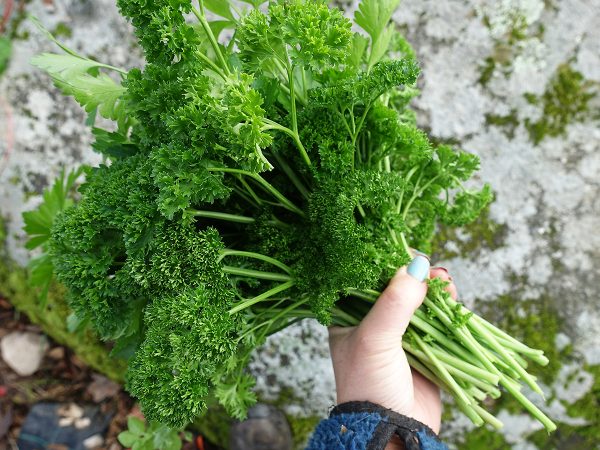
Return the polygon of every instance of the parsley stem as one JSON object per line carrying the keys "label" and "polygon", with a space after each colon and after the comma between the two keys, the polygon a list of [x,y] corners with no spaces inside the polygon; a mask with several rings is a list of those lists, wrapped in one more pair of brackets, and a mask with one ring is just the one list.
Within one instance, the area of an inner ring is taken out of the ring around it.
{"label": "parsley stem", "polygon": [[224,80],[227,80],[227,76],[225,74],[210,58],[200,51],[197,51],[196,54],[197,55],[218,75]]}
{"label": "parsley stem", "polygon": [[222,271],[229,274],[243,276],[252,278],[269,280],[276,281],[288,281],[292,279],[289,275],[272,272],[268,272],[251,269],[235,267],[233,266],[222,266]]}
{"label": "parsley stem", "polygon": [[251,187],[241,175],[238,178],[243,187],[245,188],[248,193],[254,200],[257,204],[262,205],[263,201],[258,196]]}
{"label": "parsley stem", "polygon": [[294,141],[297,147],[300,151],[302,158],[309,168],[313,166],[307,152],[300,139],[297,131],[294,131],[273,121],[269,119],[265,118],[263,120],[266,125],[261,127],[261,131],[269,130],[270,129],[277,130],[289,135]]}
{"label": "parsley stem", "polygon": [[412,205],[415,200],[424,193],[425,190],[438,179],[440,175],[438,174],[432,178],[423,186],[417,191],[415,189],[415,191],[405,206],[402,218],[405,220]]}
{"label": "parsley stem", "polygon": [[343,321],[348,325],[346,326],[355,326],[359,324],[361,320],[357,318],[348,313],[340,308],[336,307],[332,307],[331,311],[337,318],[342,320]]}
{"label": "parsley stem", "polygon": [[488,423],[496,429],[500,429],[504,427],[503,423],[494,416],[487,411],[476,403],[471,406],[476,412],[478,414]]}
{"label": "parsley stem", "polygon": [[490,348],[496,352],[506,360],[511,366],[522,378],[529,387],[537,393],[543,396],[543,392],[529,373],[514,359],[510,353],[505,350],[503,346],[498,343],[495,337],[476,322],[474,320],[468,324],[479,336],[485,339]]}
{"label": "parsley stem", "polygon": [[232,315],[249,307],[264,300],[269,298],[277,294],[294,286],[294,281],[290,280],[275,287],[253,298],[244,300],[240,302],[235,306],[229,310],[229,314]]}
{"label": "parsley stem", "polygon": [[355,130],[352,139],[352,143],[354,147],[356,143],[356,140],[361,130],[367,115],[371,107],[371,103],[369,103],[369,104],[365,106],[365,109],[360,119],[359,120]]}
{"label": "parsley stem", "polygon": [[285,264],[274,258],[261,254],[253,252],[236,250],[230,249],[224,249],[221,253],[218,259],[219,262],[224,258],[228,256],[236,256],[256,259],[264,261],[269,263],[284,270],[286,273],[291,274],[292,272],[291,268]]}
{"label": "parsley stem", "polygon": [[[444,365],[449,373],[464,381],[472,384],[478,387],[484,391],[494,395],[500,395],[500,391],[496,387],[499,381],[499,376],[495,384],[479,376],[482,372],[489,376],[489,373],[482,370],[478,372],[474,371],[472,366],[465,366],[455,365],[456,359],[450,362],[444,359],[446,355],[443,351],[438,350],[433,347],[431,349],[434,353]],[[415,357],[422,361],[429,361],[427,355],[407,342],[403,342],[403,348]]]}
{"label": "parsley stem", "polygon": [[202,0],[200,0],[199,3],[202,12],[198,11],[199,10],[192,6],[192,11],[199,21],[205,33],[208,38],[211,45],[225,72],[225,74],[230,75],[231,73],[222,53],[219,47],[219,45],[209,25],[203,12]]}
{"label": "parsley stem", "polygon": [[255,219],[251,217],[219,212],[215,211],[195,210],[189,210],[194,216],[215,219],[223,220],[233,222],[242,223],[246,223],[246,224],[255,222]]}
{"label": "parsley stem", "polygon": [[[397,204],[396,211],[397,214],[400,214],[403,201],[403,198],[405,191],[406,186],[401,190],[399,199]],[[414,166],[407,174],[405,178],[405,183],[408,183],[416,171],[418,170],[419,166]]]}
{"label": "parsley stem", "polygon": [[542,423],[548,432],[556,431],[556,425],[538,408],[526,397],[519,391],[513,383],[510,382],[504,383],[506,377],[503,376],[501,382],[508,392],[512,394],[515,398],[520,403],[536,418]]}
{"label": "parsley stem", "polygon": [[454,394],[466,404],[471,404],[471,400],[466,395],[464,391],[457,383],[437,357],[433,355],[430,349],[414,330],[410,329],[406,331],[410,339],[411,337],[429,359],[434,367],[439,371],[442,380],[448,384]]}
{"label": "parsley stem", "polygon": [[291,110],[292,120],[292,129],[297,135],[298,131],[297,116],[296,105],[295,84],[294,73],[294,68],[289,61],[289,59],[287,56],[287,50],[286,53],[286,67],[288,79],[288,83],[290,92]]}
{"label": "parsley stem", "polygon": [[302,195],[306,199],[308,199],[310,194],[308,190],[297,176],[293,170],[280,156],[277,151],[273,151],[273,155],[275,159],[285,173],[292,182],[296,188]]}
{"label": "parsley stem", "polygon": [[403,232],[400,232],[400,237],[404,248],[406,252],[410,257],[411,253],[411,249]]}
{"label": "parsley stem", "polygon": [[240,169],[224,167],[207,167],[206,171],[215,172],[233,173],[236,174],[245,175],[256,181],[277,199],[281,202],[281,206],[291,211],[296,213],[302,217],[306,217],[304,211],[299,208],[295,205],[262,177],[256,173]]}

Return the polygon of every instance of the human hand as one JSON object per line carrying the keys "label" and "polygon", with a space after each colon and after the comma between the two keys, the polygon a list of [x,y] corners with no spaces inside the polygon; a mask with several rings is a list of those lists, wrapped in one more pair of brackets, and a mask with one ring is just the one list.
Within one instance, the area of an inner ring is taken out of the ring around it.
{"label": "human hand", "polygon": [[[435,432],[439,433],[442,409],[439,388],[418,372],[410,367],[401,345],[402,337],[414,312],[421,304],[427,292],[426,283],[407,273],[407,268],[401,268],[390,282],[368,314],[357,327],[331,327],[329,331],[330,350],[334,369],[338,403],[353,401],[370,401],[417,420],[427,425]],[[429,271],[429,263],[424,256],[417,255],[415,259],[423,272],[419,277],[438,277],[451,282],[451,278],[444,268],[433,268]],[[452,296],[456,299],[456,287],[451,283],[447,288]]]}

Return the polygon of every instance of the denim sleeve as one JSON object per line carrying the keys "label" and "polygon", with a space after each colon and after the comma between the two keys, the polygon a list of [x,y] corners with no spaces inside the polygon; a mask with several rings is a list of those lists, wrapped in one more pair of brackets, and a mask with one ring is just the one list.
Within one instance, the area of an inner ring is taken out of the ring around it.
{"label": "denim sleeve", "polygon": [[425,425],[413,419],[369,402],[349,402],[337,406],[332,411],[329,418],[320,422],[312,435],[306,450],[384,450],[393,435],[398,435],[404,443],[406,450],[448,450],[447,446],[439,440],[434,432]]}

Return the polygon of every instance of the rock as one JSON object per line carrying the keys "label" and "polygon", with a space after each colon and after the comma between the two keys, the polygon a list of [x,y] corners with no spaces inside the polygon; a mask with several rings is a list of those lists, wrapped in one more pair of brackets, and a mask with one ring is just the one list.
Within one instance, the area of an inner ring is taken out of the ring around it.
{"label": "rock", "polygon": [[71,402],[70,404],[62,406],[58,409],[58,413],[61,417],[68,418],[74,420],[83,417],[84,413],[83,408]]}
{"label": "rock", "polygon": [[97,434],[88,438],[83,441],[83,444],[86,449],[91,449],[102,446],[104,442],[104,438],[101,435]]}
{"label": "rock", "polygon": [[105,377],[97,374],[93,374],[92,377],[94,381],[89,385],[87,389],[87,393],[90,394],[94,402],[97,403],[101,402],[106,399],[113,397],[119,393],[121,386]]}
{"label": "rock", "polygon": [[102,412],[98,405],[82,405],[41,402],[32,406],[23,424],[16,446],[21,450],[37,450],[42,448],[39,443],[43,443],[43,448],[50,449],[86,450],[105,446],[102,442],[112,418],[112,414]]}
{"label": "rock", "polygon": [[76,419],[74,422],[74,427],[77,429],[83,429],[89,427],[91,423],[91,419],[87,417],[83,417],[85,418]]}
{"label": "rock", "polygon": [[47,346],[46,338],[42,335],[31,332],[13,332],[3,337],[0,344],[1,355],[6,364],[20,376],[29,376],[36,372],[39,368]]}
{"label": "rock", "polygon": [[292,441],[290,427],[283,413],[273,406],[259,403],[251,408],[248,412],[248,419],[233,425],[230,432],[230,446],[231,450],[292,450]]}
{"label": "rock", "polygon": [[65,354],[65,350],[63,346],[58,346],[51,349],[48,353],[48,357],[54,360],[60,360],[64,359]]}

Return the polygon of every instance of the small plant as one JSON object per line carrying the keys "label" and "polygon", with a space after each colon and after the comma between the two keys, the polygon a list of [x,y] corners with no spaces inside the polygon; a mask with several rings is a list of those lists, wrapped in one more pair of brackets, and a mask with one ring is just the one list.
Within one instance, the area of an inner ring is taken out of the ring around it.
{"label": "small plant", "polygon": [[127,420],[128,430],[121,432],[118,436],[118,440],[123,446],[132,450],[179,450],[182,446],[182,441],[181,437],[182,433],[184,438],[187,442],[192,440],[192,434],[188,432],[181,432],[160,424],[152,423],[147,426],[143,421],[135,417],[131,416]]}

